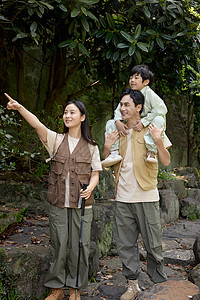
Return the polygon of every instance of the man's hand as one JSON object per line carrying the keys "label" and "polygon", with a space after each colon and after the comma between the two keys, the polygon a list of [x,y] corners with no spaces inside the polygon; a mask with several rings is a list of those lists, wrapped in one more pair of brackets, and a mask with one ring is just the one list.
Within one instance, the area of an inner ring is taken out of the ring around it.
{"label": "man's hand", "polygon": [[143,122],[142,124],[141,120],[138,120],[137,123],[133,128],[134,131],[141,131],[144,127]]}
{"label": "man's hand", "polygon": [[148,128],[149,130],[149,132],[151,136],[155,142],[155,143],[161,139],[161,136],[163,132],[164,128],[164,125],[162,128],[158,128],[153,122],[152,124],[150,124]]}
{"label": "man's hand", "polygon": [[124,136],[128,134],[127,130],[128,128],[128,126],[119,120],[118,119],[115,123],[118,129],[119,133],[119,135]]}

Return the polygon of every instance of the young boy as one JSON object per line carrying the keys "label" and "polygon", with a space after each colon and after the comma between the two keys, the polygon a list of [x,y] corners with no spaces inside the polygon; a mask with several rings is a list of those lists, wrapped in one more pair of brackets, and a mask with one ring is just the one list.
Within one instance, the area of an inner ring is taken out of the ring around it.
{"label": "young boy", "polygon": [[[166,127],[166,118],[167,108],[162,99],[150,88],[153,83],[154,75],[146,65],[138,65],[132,68],[130,73],[129,84],[132,89],[141,91],[144,96],[145,100],[144,106],[143,110],[141,114],[141,120],[132,128],[136,131],[141,131],[143,127],[146,127],[153,123],[159,128]],[[114,130],[118,130],[119,135],[127,135],[127,124],[123,123],[120,111],[120,103],[115,110],[114,120],[109,120],[106,124],[106,133],[109,134]],[[157,163],[157,148],[148,130],[144,137],[145,143],[148,150],[146,161],[153,163]],[[119,145],[119,139],[111,146],[111,153],[106,159],[102,161],[102,167],[109,167],[117,163],[123,159],[118,153]],[[164,132],[161,137],[164,138]]]}

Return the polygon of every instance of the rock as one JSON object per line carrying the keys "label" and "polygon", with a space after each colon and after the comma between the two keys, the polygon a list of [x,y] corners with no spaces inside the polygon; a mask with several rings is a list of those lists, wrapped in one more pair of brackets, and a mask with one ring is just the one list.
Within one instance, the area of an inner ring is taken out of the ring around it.
{"label": "rock", "polygon": [[195,256],[196,262],[197,264],[200,263],[200,235],[198,235],[194,243],[193,247],[193,251]]}
{"label": "rock", "polygon": [[[200,218],[200,203],[199,199],[194,198],[190,197],[186,198],[181,200],[181,213],[182,217],[185,217],[190,219],[191,220],[197,219]],[[200,196],[200,193],[199,194]]]}
{"label": "rock", "polygon": [[195,261],[193,253],[191,250],[175,249],[170,250],[164,251],[163,255],[164,257],[164,262],[166,263],[173,264],[177,264],[185,266],[190,264],[194,266],[195,265]]}
{"label": "rock", "polygon": [[178,219],[179,215],[179,203],[178,199],[176,195],[172,190],[165,189],[159,191],[160,197],[161,216],[161,224],[167,224],[172,222]]}
{"label": "rock", "polygon": [[168,189],[170,189],[174,191],[174,192],[178,198],[179,199],[185,198],[187,195],[186,189],[185,187],[184,180],[178,179],[174,180],[164,181],[163,184],[163,188]]}
{"label": "rock", "polygon": [[200,288],[200,264],[199,264],[195,266],[192,270],[189,275],[189,280],[193,282],[195,284]]}
{"label": "rock", "polygon": [[197,294],[192,297],[192,300],[200,300],[200,293]]}
{"label": "rock", "polygon": [[104,298],[105,299],[112,299],[116,300],[120,299],[120,297],[126,290],[126,288],[124,287],[111,286],[107,285],[103,285],[99,287],[100,294],[99,295],[99,296]]}
{"label": "rock", "polygon": [[168,281],[161,283],[156,284],[150,289],[146,290],[143,292],[139,293],[135,300],[172,300],[170,299],[179,300],[188,300],[189,298],[188,296],[192,297],[193,295],[197,294],[199,290],[197,286],[192,283],[191,282],[182,280],[183,281],[176,281],[168,280]]}

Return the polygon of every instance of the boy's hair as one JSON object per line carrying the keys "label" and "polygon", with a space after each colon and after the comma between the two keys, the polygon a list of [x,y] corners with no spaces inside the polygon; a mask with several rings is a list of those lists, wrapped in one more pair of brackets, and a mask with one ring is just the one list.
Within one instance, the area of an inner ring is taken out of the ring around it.
{"label": "boy's hair", "polygon": [[120,96],[120,101],[124,96],[129,95],[131,97],[135,105],[135,107],[140,104],[142,105],[142,107],[140,111],[140,115],[143,109],[145,99],[143,94],[138,90],[134,90],[130,88],[128,88],[123,91],[122,92]]}
{"label": "boy's hair", "polygon": [[143,81],[147,79],[149,80],[149,84],[147,84],[151,87],[153,83],[154,79],[154,75],[151,71],[148,66],[144,65],[137,65],[132,68],[130,72],[130,76],[133,76],[134,74],[141,75],[141,76],[143,80]]}

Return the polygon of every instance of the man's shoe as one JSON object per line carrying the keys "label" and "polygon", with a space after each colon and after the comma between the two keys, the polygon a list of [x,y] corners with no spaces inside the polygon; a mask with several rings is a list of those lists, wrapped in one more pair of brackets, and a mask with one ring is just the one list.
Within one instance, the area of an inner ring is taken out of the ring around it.
{"label": "man's shoe", "polygon": [[[70,288],[70,295],[69,300],[75,300],[76,289],[74,288]],[[81,300],[80,293],[78,289],[77,292],[77,300]]]}
{"label": "man's shoe", "polygon": [[137,295],[140,291],[140,289],[138,285],[138,280],[128,280],[127,289],[127,290],[120,298],[120,300],[134,300]]}
{"label": "man's shoe", "polygon": [[51,291],[48,297],[44,299],[47,300],[60,300],[64,298],[64,294],[62,290],[63,289],[53,288],[55,289],[51,289]]}
{"label": "man's shoe", "polygon": [[105,160],[101,161],[102,167],[105,168],[109,167],[118,163],[122,160],[122,156],[118,154],[119,155],[114,155],[110,154]]}
{"label": "man's shoe", "polygon": [[154,163],[158,163],[157,156],[155,152],[149,152],[151,151],[147,152],[147,157],[146,161],[149,162]]}

